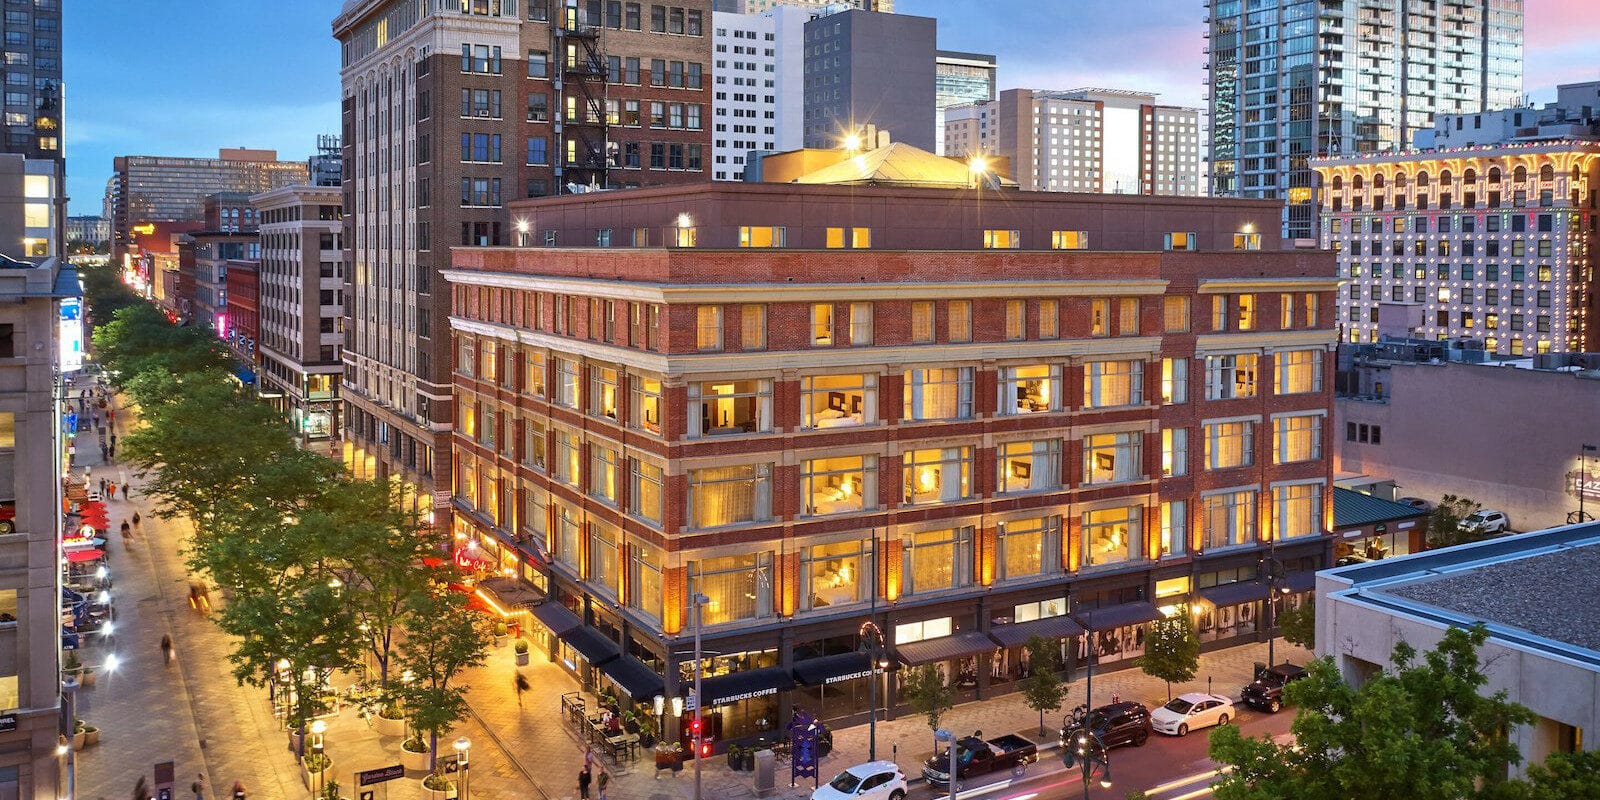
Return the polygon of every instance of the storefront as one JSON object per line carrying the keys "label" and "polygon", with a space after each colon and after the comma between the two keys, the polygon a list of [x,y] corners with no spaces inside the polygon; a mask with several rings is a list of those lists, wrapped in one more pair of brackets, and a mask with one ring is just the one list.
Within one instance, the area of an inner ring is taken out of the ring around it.
{"label": "storefront", "polygon": [[902,629],[909,626],[896,626],[895,656],[901,664],[911,667],[933,664],[947,684],[959,692],[975,693],[978,686],[978,657],[996,649],[996,642],[982,631],[963,631],[936,638],[900,643]]}
{"label": "storefront", "polygon": [[[1195,592],[1200,601],[1194,604],[1197,611],[1196,632],[1201,642],[1220,641],[1255,635],[1259,629],[1261,603],[1268,598],[1269,585],[1254,577],[1254,568],[1250,568],[1252,576],[1226,583],[1203,586]],[[1199,576],[1202,584],[1209,578],[1214,582],[1218,573]],[[1236,577],[1230,572],[1228,577]]]}
{"label": "storefront", "polygon": [[1334,554],[1335,565],[1374,560],[1418,552],[1426,548],[1427,512],[1409,505],[1389,501],[1336,486],[1334,490],[1334,523],[1336,534]]}
{"label": "storefront", "polygon": [[1031,655],[1026,644],[1036,635],[1056,644],[1058,663],[1064,667],[1073,661],[1068,657],[1074,648],[1072,642],[1084,634],[1084,628],[1063,613],[1064,600],[1047,602],[1045,610],[1053,615],[1026,621],[1014,621],[1010,618],[992,617],[989,635],[998,645],[990,659],[989,686],[1002,686],[1024,680],[1032,675]]}
{"label": "storefront", "polygon": [[[780,717],[780,694],[794,688],[795,684],[788,670],[776,665],[747,670],[730,672],[712,677],[702,677],[700,686],[705,705],[701,713],[704,735],[715,742],[757,736],[775,736],[783,727]],[[688,726],[693,714],[685,713],[682,734],[686,740],[691,736]],[[694,684],[691,676],[684,685],[684,695],[691,695]]]}
{"label": "storefront", "polygon": [[863,652],[851,652],[796,661],[790,669],[797,685],[790,695],[792,709],[803,710],[820,720],[836,720],[867,714],[873,706],[873,681],[877,679],[876,701],[880,708],[886,703],[887,686],[883,682],[888,671],[879,666],[876,670],[869,655]]}
{"label": "storefront", "polygon": [[1095,665],[1105,665],[1138,658],[1144,654],[1148,623],[1163,617],[1163,613],[1153,604],[1147,601],[1136,601],[1081,611],[1072,617],[1087,633],[1079,638],[1078,663],[1087,663],[1092,654]]}

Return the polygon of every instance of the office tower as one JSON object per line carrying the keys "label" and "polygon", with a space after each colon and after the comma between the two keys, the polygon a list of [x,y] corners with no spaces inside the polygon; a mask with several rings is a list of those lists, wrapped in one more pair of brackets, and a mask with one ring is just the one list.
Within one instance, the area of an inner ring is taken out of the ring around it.
{"label": "office tower", "polygon": [[927,151],[936,151],[934,140],[936,129],[935,57],[936,19],[858,10],[849,10],[814,18],[804,25],[804,145],[813,148],[836,147],[843,136],[862,134],[869,127],[890,134],[892,141],[904,142]]}
{"label": "office tower", "polygon": [[958,158],[982,153],[1008,157],[1014,179],[1025,190],[1178,195],[1199,195],[1199,110],[1156,104],[1154,94],[1118,90],[1090,89],[1059,91],[1007,89],[997,101],[956,107],[949,112],[945,135],[945,153]]}
{"label": "office tower", "polygon": [[[557,246],[454,251],[455,395],[463,416],[455,430],[457,547],[502,576],[482,584],[545,657],[601,687],[618,686],[632,697],[679,697],[688,679],[697,594],[708,665],[700,700],[717,745],[747,742],[799,705],[824,720],[860,719],[876,663],[935,664],[973,700],[1019,690],[1026,639],[1047,636],[1072,663],[1128,664],[1142,653],[1147,625],[1165,613],[1192,613],[1205,647],[1257,638],[1268,588],[1256,571],[1271,542],[1288,588],[1304,596],[1330,550],[1331,464],[1321,443],[1329,440],[1335,275],[1333,254],[1279,252],[1275,201],[1050,194],[964,187],[968,165],[894,143],[783,183],[724,183],[521,201],[512,210],[537,220]],[[902,159],[950,188],[917,185],[895,163],[882,168],[902,183],[863,185],[869,165]],[[598,227],[644,246],[619,251],[583,247]],[[886,634],[883,650],[865,652],[857,635],[869,620]]]}
{"label": "office tower", "polygon": [[945,115],[948,109],[955,106],[990,101],[996,99],[996,58],[990,55],[939,50],[935,54],[935,86],[936,120],[935,142],[938,154],[945,155]]}
{"label": "office tower", "polygon": [[91,245],[105,245],[109,243],[110,237],[110,221],[105,216],[68,216],[66,227],[66,241],[71,242],[79,242]]}
{"label": "office tower", "polygon": [[278,161],[276,151],[223,148],[216,159],[149,156],[122,156],[114,159],[114,173],[108,185],[107,194],[111,212],[114,262],[121,263],[130,252],[137,227],[154,223],[204,220],[205,197],[223,192],[253,193],[306,181],[307,166],[305,161]]}
{"label": "office tower", "polygon": [[1322,0],[1308,3],[1301,0],[1207,0],[1209,45],[1210,183],[1214,195],[1284,199],[1283,234],[1290,241],[1316,237],[1318,197],[1309,160],[1314,156],[1373,152],[1406,147],[1415,132],[1431,127],[1434,114],[1471,112],[1517,105],[1522,89],[1522,0]]}
{"label": "office tower", "polygon": [[313,186],[328,186],[337,187],[342,186],[342,163],[343,149],[340,137],[336,135],[318,135],[316,154],[308,159],[309,183]]}
{"label": "office tower", "polygon": [[751,150],[784,152],[802,147],[803,79],[803,33],[806,20],[815,13],[805,8],[778,5],[759,13],[744,14],[713,12],[713,180],[742,180],[746,158]]}
{"label": "office tower", "polygon": [[[453,414],[447,286],[438,275],[450,265],[452,247],[508,244],[531,222],[507,212],[506,203],[518,197],[706,181],[710,144],[710,0],[675,0],[668,4],[583,0],[506,3],[489,0],[347,0],[332,25],[342,48],[346,308],[344,456],[355,475],[397,478],[416,494],[419,511],[449,497],[448,440]],[[588,244],[610,243],[592,234]]]}
{"label": "office tower", "polygon": [[8,2],[0,26],[5,41],[4,138],[0,143],[0,152],[21,154],[31,161],[48,162],[54,169],[29,168],[34,174],[49,175],[55,186],[51,195],[56,200],[51,215],[50,247],[48,253],[39,247],[30,245],[26,254],[18,251],[14,242],[8,242],[0,252],[7,256],[40,258],[61,253],[67,239],[65,225],[66,215],[64,124],[65,119],[62,56],[62,14],[60,0],[34,0],[26,3]]}
{"label": "office tower", "polygon": [[807,10],[812,12],[825,11],[831,8],[852,8],[887,13],[894,12],[894,0],[714,0],[714,10],[718,12],[746,14],[755,14],[782,7],[793,7]]}

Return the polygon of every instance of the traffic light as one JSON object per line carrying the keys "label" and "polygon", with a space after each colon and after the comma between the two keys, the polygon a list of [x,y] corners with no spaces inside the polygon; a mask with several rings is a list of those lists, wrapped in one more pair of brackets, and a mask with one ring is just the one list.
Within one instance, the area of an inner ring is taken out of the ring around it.
{"label": "traffic light", "polygon": [[702,721],[699,717],[691,718],[690,725],[690,732],[692,737],[700,737],[702,730]]}
{"label": "traffic light", "polygon": [[709,758],[712,753],[712,743],[708,740],[701,742],[699,757],[702,758]]}

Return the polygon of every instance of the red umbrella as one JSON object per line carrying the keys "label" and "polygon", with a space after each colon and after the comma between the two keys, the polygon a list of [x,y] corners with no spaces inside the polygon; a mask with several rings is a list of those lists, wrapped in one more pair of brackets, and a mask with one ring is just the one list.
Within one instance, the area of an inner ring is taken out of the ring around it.
{"label": "red umbrella", "polygon": [[67,560],[71,563],[79,563],[98,560],[105,556],[105,551],[100,549],[91,549],[71,552],[66,554]]}
{"label": "red umbrella", "polygon": [[106,527],[109,523],[109,517],[105,514],[91,514],[81,515],[81,522],[85,524],[91,524],[97,527]]}

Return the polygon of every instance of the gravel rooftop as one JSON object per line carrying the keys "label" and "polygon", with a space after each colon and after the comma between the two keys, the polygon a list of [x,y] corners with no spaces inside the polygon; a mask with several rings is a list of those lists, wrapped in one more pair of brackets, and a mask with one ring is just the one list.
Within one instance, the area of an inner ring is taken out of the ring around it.
{"label": "gravel rooftop", "polygon": [[1600,652],[1600,606],[1597,602],[1596,586],[1600,586],[1600,546],[1586,546],[1484,566],[1439,578],[1424,579],[1384,589],[1388,594],[1437,607],[1482,621],[1521,629],[1536,635]]}

